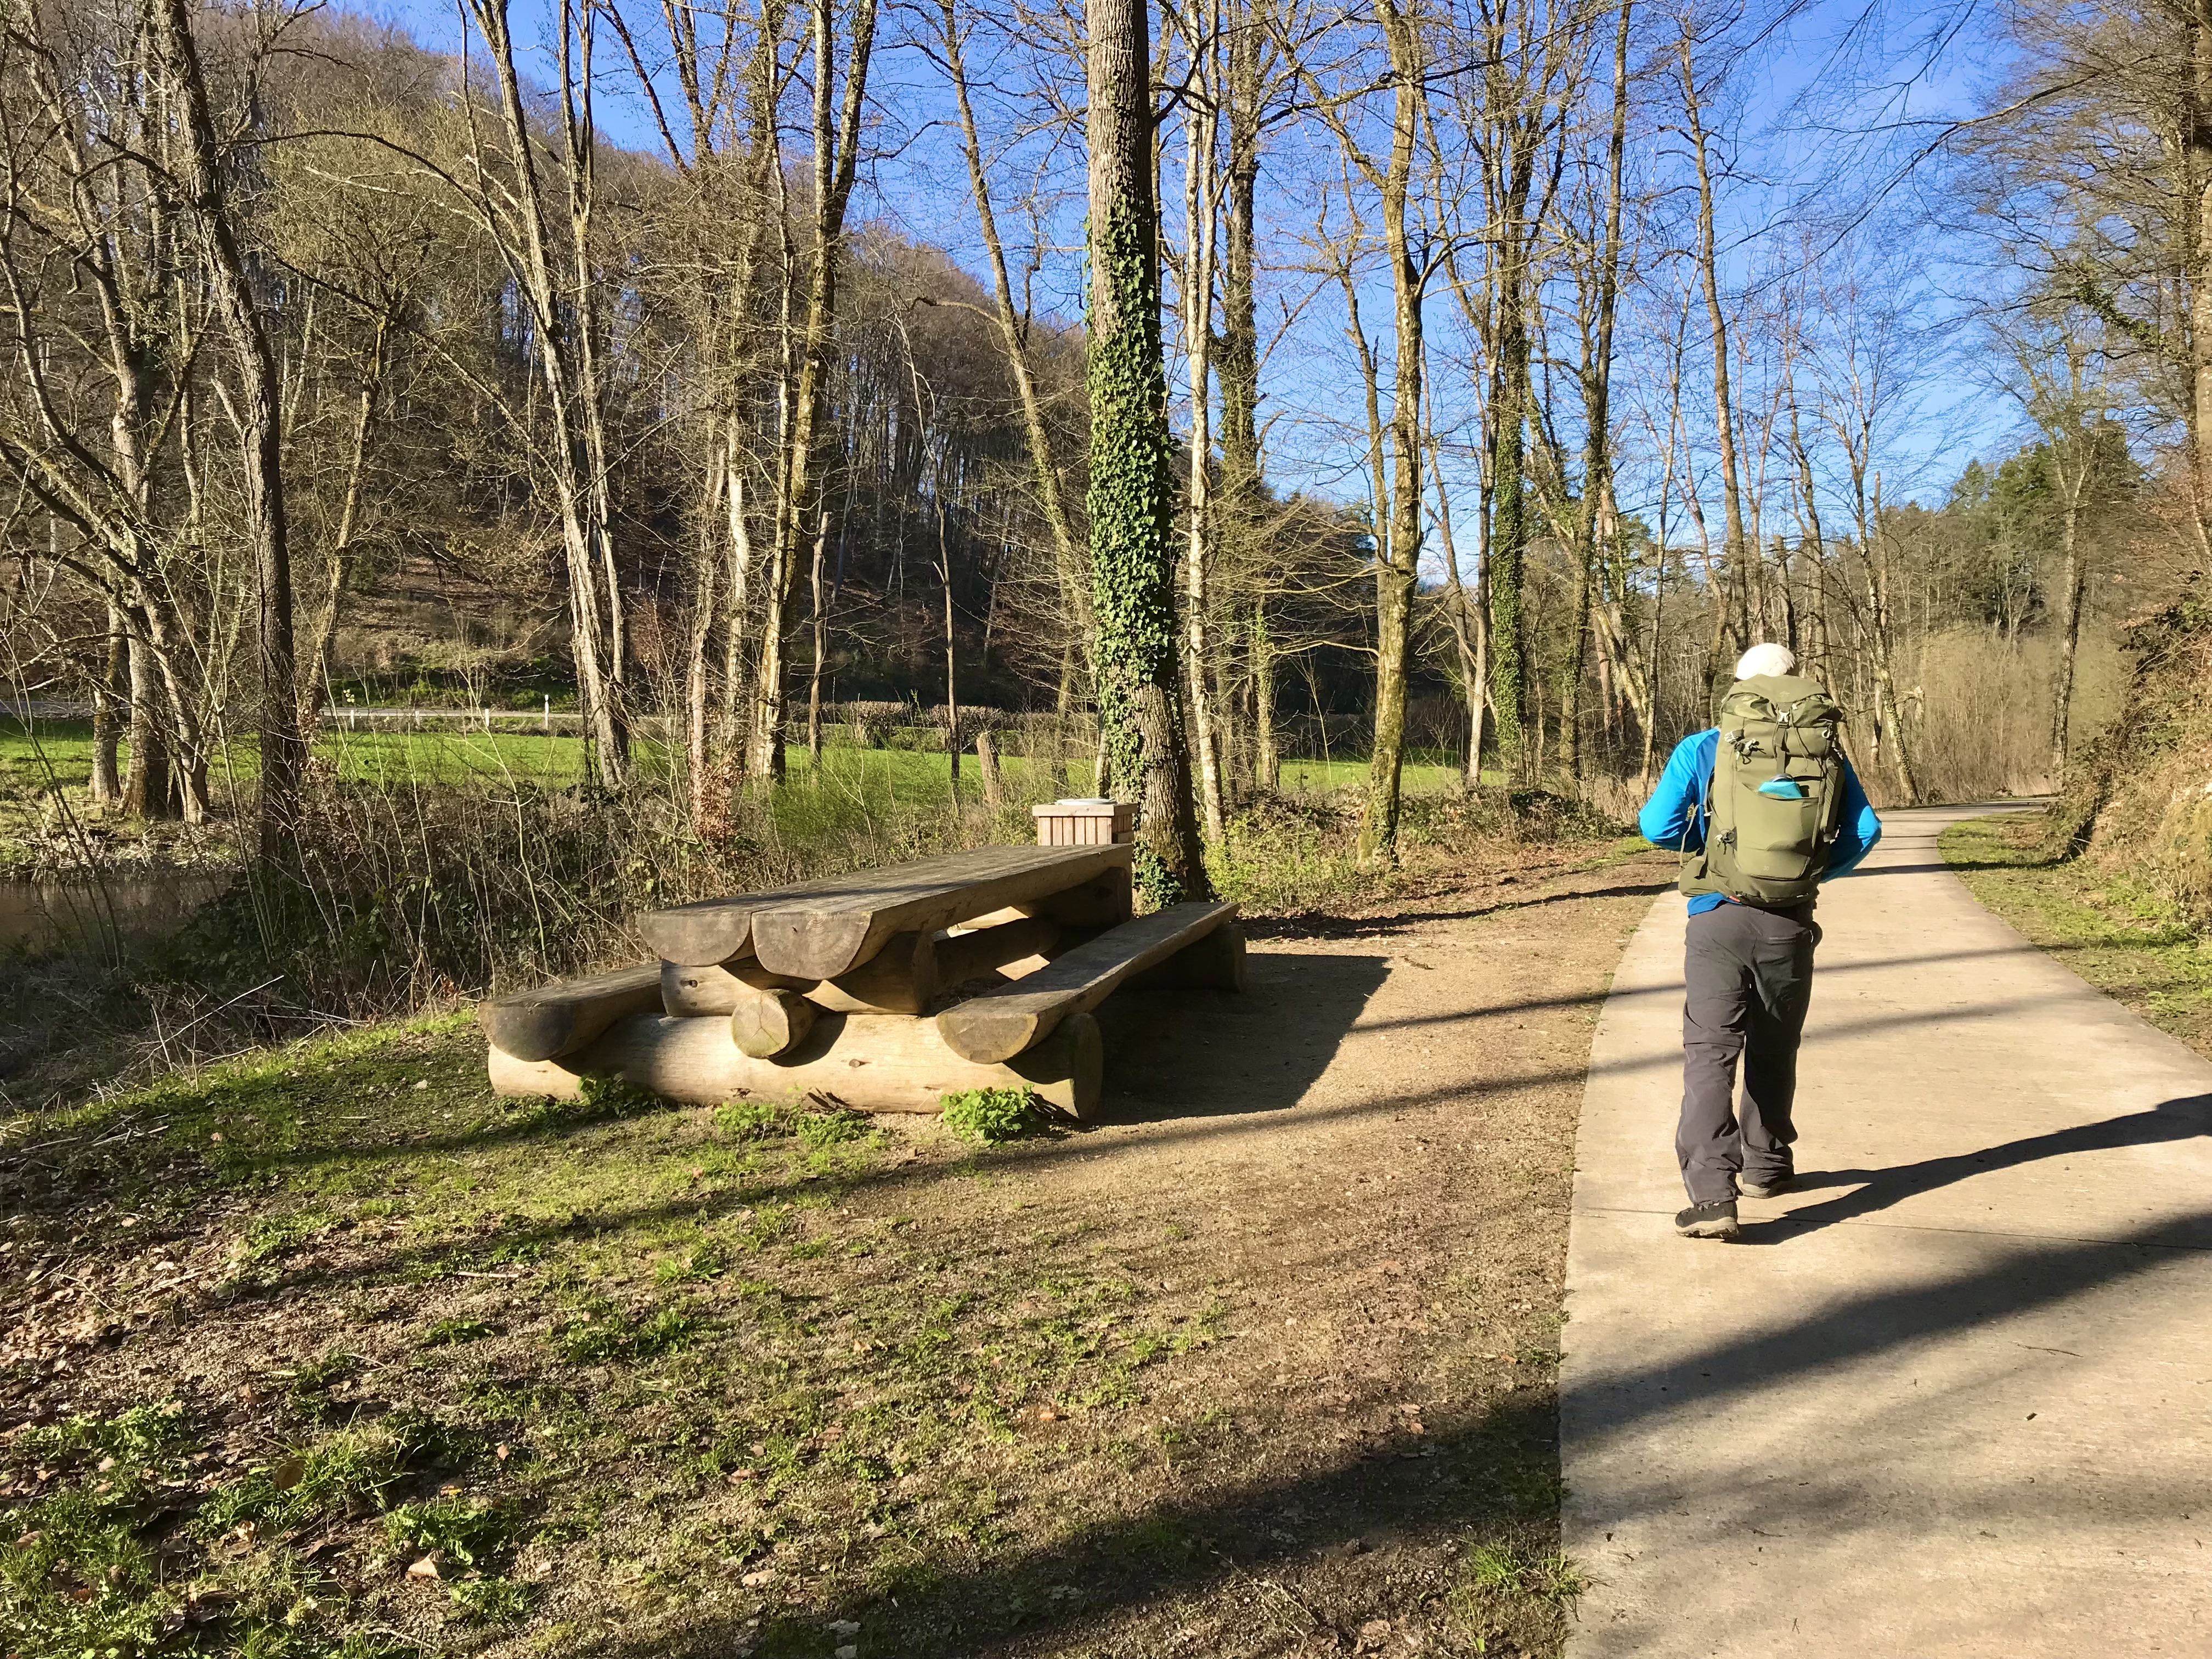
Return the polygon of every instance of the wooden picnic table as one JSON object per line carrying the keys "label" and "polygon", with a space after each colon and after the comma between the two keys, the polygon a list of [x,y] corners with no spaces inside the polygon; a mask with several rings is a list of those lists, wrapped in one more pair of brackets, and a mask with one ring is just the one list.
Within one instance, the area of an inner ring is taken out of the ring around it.
{"label": "wooden picnic table", "polygon": [[[945,928],[1000,909],[1050,898],[1121,875],[1124,892],[1134,847],[1124,842],[1085,847],[993,846],[921,859],[894,866],[817,879],[781,890],[702,901],[646,915],[637,923],[647,942],[663,960],[689,966],[720,963],[750,957],[776,974],[811,980],[830,980],[867,961],[896,933]],[[1120,918],[1128,915],[1125,896]]]}
{"label": "wooden picnic table", "polygon": [[648,913],[636,925],[659,962],[489,1001],[480,1010],[497,1092],[574,1094],[591,1073],[615,1073],[677,1098],[717,1103],[739,1094],[804,1094],[872,1110],[933,1110],[946,1091],[987,1086],[1024,1087],[1082,1117],[1098,1100],[1103,1050],[1092,1010],[1121,984],[1149,977],[1242,989],[1244,957],[1232,904],[1189,904],[1133,919],[1130,880],[1133,847],[1124,842],[1101,845],[988,847]]}

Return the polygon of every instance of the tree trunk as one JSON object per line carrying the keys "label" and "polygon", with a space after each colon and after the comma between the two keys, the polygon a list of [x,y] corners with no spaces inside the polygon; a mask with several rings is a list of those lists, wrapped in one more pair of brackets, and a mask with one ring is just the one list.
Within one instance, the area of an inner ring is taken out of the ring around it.
{"label": "tree trunk", "polygon": [[952,798],[957,805],[960,790],[963,744],[957,689],[954,591],[950,556],[947,520],[942,493],[943,481],[940,476],[934,491],[939,550],[939,572],[942,584],[945,685],[950,785]]}
{"label": "tree trunk", "polygon": [[290,562],[282,470],[280,398],[276,362],[253,296],[229,201],[186,0],[156,0],[148,15],[174,94],[183,141],[174,151],[175,164],[208,249],[206,272],[216,310],[236,362],[239,446],[247,533],[258,588],[258,664],[259,672],[258,854],[264,865],[289,867],[297,858],[299,794],[306,748],[299,724]]}
{"label": "tree trunk", "polygon": [[[1050,531],[1064,620],[1071,636],[1087,650],[1091,632],[1090,590],[1084,554],[1069,521],[1061,491],[1059,465],[1027,352],[1024,323],[1016,308],[1003,246],[998,229],[978,130],[972,110],[955,0],[940,0],[941,24],[949,73],[961,122],[963,151],[993,283],[993,292],[1002,343],[1018,394],[1040,509]],[[1072,672],[1063,672],[1061,694],[1064,702],[1068,696]]]}
{"label": "tree trunk", "polygon": [[106,648],[95,691],[92,767],[89,782],[91,799],[102,806],[120,806],[125,793],[118,772],[118,749],[121,738],[130,721],[129,645],[122,609],[111,599],[106,605]]}
{"label": "tree trunk", "polygon": [[1571,779],[1580,779],[1583,770],[1581,732],[1583,651],[1590,632],[1593,570],[1603,556],[1601,543],[1616,532],[1611,520],[1610,381],[1623,241],[1623,207],[1628,86],[1628,55],[1633,0],[1620,0],[1615,31],[1611,124],[1608,136],[1605,228],[1594,276],[1594,319],[1582,368],[1586,437],[1572,608],[1572,632],[1567,671],[1567,695],[1563,710],[1564,769]]}
{"label": "tree trunk", "polygon": [[685,694],[685,751],[691,817],[695,833],[706,834],[715,820],[708,713],[711,678],[709,654],[715,617],[721,557],[718,518],[723,482],[724,450],[718,434],[709,428],[707,481],[702,494],[702,508],[696,530],[697,539],[691,582],[692,612],[687,643]]}
{"label": "tree trunk", "polygon": [[[1714,398],[1723,495],[1725,534],[1723,553],[1723,576],[1748,616],[1745,520],[1735,432],[1728,328],[1719,292],[1716,243],[1716,209],[1708,156],[1708,138],[1696,85],[1690,33],[1686,27],[1678,46],[1685,108],[1698,187],[1698,260],[1711,338]],[[1724,594],[1715,592],[1714,603],[1725,605]],[[1717,678],[1721,669],[1717,660],[1710,670]],[[1737,643],[1745,644],[1739,629]]]}
{"label": "tree trunk", "polygon": [[1446,584],[1444,615],[1454,640],[1462,691],[1469,721],[1469,735],[1462,772],[1463,785],[1472,792],[1480,787],[1480,758],[1487,706],[1485,653],[1475,642],[1484,629],[1483,617],[1474,608],[1463,586],[1450,520],[1449,504],[1441,469],[1439,445],[1432,431],[1429,435],[1428,450],[1436,496],[1436,517],[1445,561]]}
{"label": "tree trunk", "polygon": [[2188,346],[2191,386],[2188,432],[2194,501],[2193,526],[2199,560],[2212,561],[2212,0],[2194,0],[2188,16],[2193,56],[2183,100],[2181,131],[2188,181],[2196,196],[2193,247],[2186,268],[2189,316]]}
{"label": "tree trunk", "polygon": [[161,712],[164,691],[152,663],[152,653],[143,639],[133,639],[126,656],[130,690],[128,760],[122,787],[122,803],[126,812],[146,819],[167,819],[178,817],[179,808],[173,786],[168,747]]}
{"label": "tree trunk", "polygon": [[1275,715],[1277,698],[1274,647],[1267,618],[1267,597],[1264,591],[1255,599],[1252,613],[1252,665],[1254,706],[1255,781],[1257,787],[1272,793],[1280,787],[1280,757]]}
{"label": "tree trunk", "polygon": [[823,738],[822,685],[826,654],[826,611],[824,591],[824,563],[830,516],[825,505],[818,513],[811,562],[811,659],[809,677],[807,743],[811,775],[818,781],[821,773]]}
{"label": "tree trunk", "polygon": [[1920,798],[1893,675],[1892,659],[1893,619],[1891,575],[1887,539],[1881,523],[1881,479],[1875,475],[1873,514],[1864,538],[1869,582],[1869,632],[1877,728],[1888,738],[1887,756],[1892,781],[1903,805],[1916,803]]}
{"label": "tree trunk", "polygon": [[1148,17],[1140,0],[1086,0],[1089,251],[1092,285],[1086,369],[1092,426],[1089,489],[1097,693],[1105,765],[1101,793],[1141,804],[1135,871],[1139,886],[1155,908],[1208,896],[1180,702],[1171,532],[1170,456],[1161,331]]}
{"label": "tree trunk", "polygon": [[2053,789],[2063,790],[2066,781],[2069,742],[2070,706],[2075,682],[2084,585],[2082,562],[2079,555],[2079,525],[2081,514],[2081,480],[2078,475],[2073,488],[2068,489],[2062,481],[2061,564],[2059,591],[2059,664],[2055,684],[2051,744],[2051,769]]}
{"label": "tree trunk", "polygon": [[1407,237],[1407,210],[1415,147],[1425,93],[1417,23],[1392,0],[1377,0],[1376,15],[1389,54],[1394,87],[1392,144],[1380,191],[1384,245],[1394,282],[1394,388],[1389,432],[1391,470],[1389,526],[1376,560],[1376,666],[1374,735],[1357,852],[1363,865],[1395,862],[1401,798],[1404,731],[1412,603],[1418,577],[1423,495],[1421,466],[1424,258]]}
{"label": "tree trunk", "polygon": [[1185,593],[1185,678],[1206,836],[1218,844],[1225,835],[1222,779],[1209,677],[1211,659],[1209,577],[1214,524],[1210,388],[1215,243],[1219,211],[1217,160],[1218,118],[1208,82],[1208,61],[1217,49],[1210,21],[1200,26],[1191,43],[1191,72],[1195,94],[1186,110],[1185,241],[1182,291],[1183,325],[1191,415],[1186,508]]}
{"label": "tree trunk", "polygon": [[299,697],[299,726],[303,736],[312,735],[317,728],[327,684],[330,650],[354,562],[370,435],[384,368],[390,319],[378,319],[368,363],[356,403],[337,528],[325,557],[325,590],[312,617]]}
{"label": "tree trunk", "polygon": [[[611,592],[602,605],[600,571],[608,564],[609,528],[596,517],[605,498],[581,416],[582,407],[599,397],[578,336],[587,330],[588,295],[574,295],[558,276],[533,121],[515,64],[507,0],[469,0],[470,12],[483,34],[493,65],[513,185],[494,179],[501,169],[473,158],[488,224],[506,223],[496,201],[504,194],[512,206],[514,226],[501,235],[501,246],[538,337],[535,356],[552,430],[547,469],[560,516],[569,594],[570,645],[586,734],[587,763],[600,783],[613,789],[626,781],[628,746],[605,625],[609,607],[618,614],[619,599]],[[590,178],[576,169],[589,155],[589,84],[580,108],[569,77],[563,76],[564,139],[570,172],[569,218],[572,238],[583,212],[578,193],[589,194]],[[565,0],[559,18],[564,64],[576,14]]]}
{"label": "tree trunk", "polygon": [[1525,781],[1529,762],[1524,722],[1528,677],[1524,649],[1522,574],[1528,532],[1523,472],[1523,435],[1528,345],[1514,238],[1510,238],[1500,256],[1498,351],[1492,377],[1492,520],[1485,568],[1488,588],[1489,689],[1500,761],[1509,788]]}
{"label": "tree trunk", "polygon": [[744,498],[744,479],[734,422],[726,433],[724,470],[727,523],[727,574],[725,584],[723,662],[720,716],[721,742],[726,764],[742,765],[744,747],[737,703],[746,668],[744,646],[749,612],[753,555],[750,521]]}
{"label": "tree trunk", "polygon": [[771,550],[748,769],[754,784],[763,787],[781,776],[787,692],[785,621],[795,575],[797,550],[822,480],[817,440],[838,301],[837,270],[845,217],[856,173],[860,129],[877,16],[874,0],[855,0],[841,104],[833,82],[834,19],[832,0],[816,0],[814,30],[814,221],[809,291],[790,405],[790,425],[779,469],[782,485]]}

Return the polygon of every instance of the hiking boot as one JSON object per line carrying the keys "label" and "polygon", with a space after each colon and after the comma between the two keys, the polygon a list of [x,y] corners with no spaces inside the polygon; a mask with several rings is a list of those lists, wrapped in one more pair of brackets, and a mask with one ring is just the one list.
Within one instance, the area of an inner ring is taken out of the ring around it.
{"label": "hiking boot", "polygon": [[1759,1177],[1745,1177],[1740,1181],[1740,1192],[1744,1196],[1761,1200],[1774,1198],[1788,1191],[1794,1181],[1794,1173],[1787,1170]]}
{"label": "hiking boot", "polygon": [[1674,1224],[1678,1236],[1693,1238],[1735,1239],[1740,1233],[1735,1199],[1694,1204],[1676,1214]]}

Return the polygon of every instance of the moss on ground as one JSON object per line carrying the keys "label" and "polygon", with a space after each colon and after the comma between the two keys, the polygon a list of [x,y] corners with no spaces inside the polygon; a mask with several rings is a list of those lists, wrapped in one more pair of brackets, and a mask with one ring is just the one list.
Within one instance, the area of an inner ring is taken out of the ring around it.
{"label": "moss on ground", "polygon": [[2094,986],[2130,1007],[2153,1024],[2212,1058],[2212,942],[2178,905],[2147,884],[2087,858],[2056,859],[2048,851],[2051,838],[2043,813],[2015,813],[1966,820],[1943,831],[1939,848],[1980,902],[2039,946],[2057,957]]}

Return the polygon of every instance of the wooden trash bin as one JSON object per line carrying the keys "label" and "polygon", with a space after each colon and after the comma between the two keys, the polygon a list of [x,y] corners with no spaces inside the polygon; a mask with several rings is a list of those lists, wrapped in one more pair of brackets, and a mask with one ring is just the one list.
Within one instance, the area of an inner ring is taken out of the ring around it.
{"label": "wooden trash bin", "polygon": [[1136,810],[1135,804],[1094,799],[1072,799],[1033,806],[1038,844],[1049,847],[1102,845],[1133,841]]}

